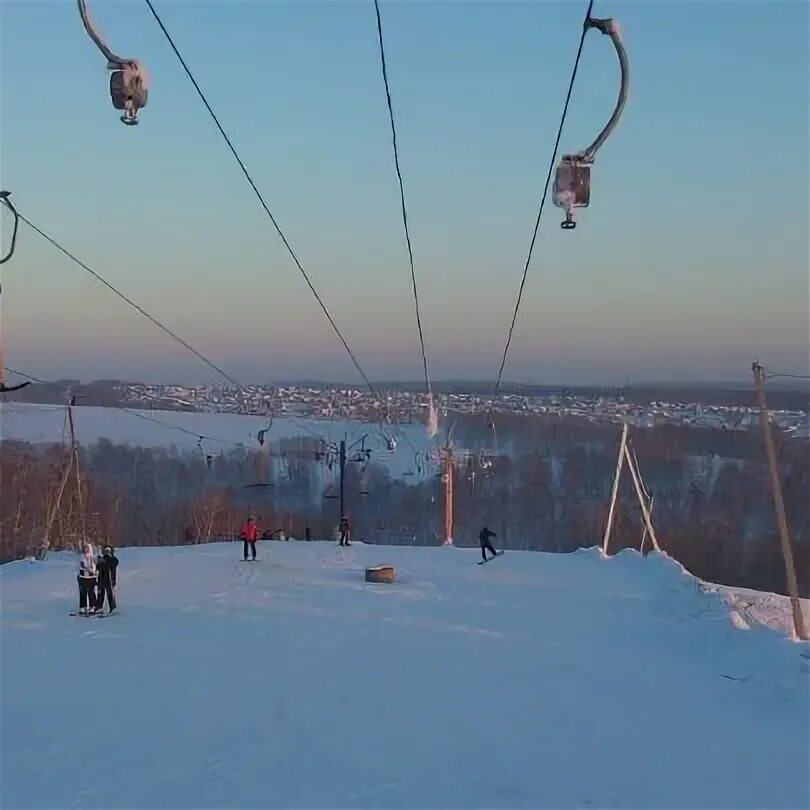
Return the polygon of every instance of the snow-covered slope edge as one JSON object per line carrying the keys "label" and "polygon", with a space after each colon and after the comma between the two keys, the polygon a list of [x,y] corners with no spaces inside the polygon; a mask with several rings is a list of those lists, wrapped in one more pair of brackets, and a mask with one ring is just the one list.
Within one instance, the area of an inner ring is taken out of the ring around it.
{"label": "snow-covered slope edge", "polygon": [[[691,582],[697,597],[701,591],[706,595],[707,610],[713,597],[718,597],[726,608],[731,622],[737,629],[747,630],[754,626],[765,626],[794,641],[798,641],[794,630],[791,601],[787,596],[706,582],[695,577],[678,561],[663,552],[651,552],[646,559],[655,564],[665,565],[677,571]],[[799,599],[806,625],[810,625],[810,599]],[[622,555],[638,555],[635,551],[625,550]]]}

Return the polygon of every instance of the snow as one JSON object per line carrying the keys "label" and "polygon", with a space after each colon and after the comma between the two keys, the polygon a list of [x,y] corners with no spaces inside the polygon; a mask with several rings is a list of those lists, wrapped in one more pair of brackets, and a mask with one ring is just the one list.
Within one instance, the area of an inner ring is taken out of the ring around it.
{"label": "snow", "polygon": [[[606,560],[593,550],[559,555],[511,551],[482,567],[476,550],[261,542],[258,563],[242,563],[240,544],[120,550],[119,614],[105,619],[70,618],[76,602],[75,559],[68,553],[53,554],[45,563],[23,561],[2,565],[2,807],[6,808],[797,808],[809,805],[808,648],[756,623],[746,633],[735,629],[725,603],[663,555],[626,552]],[[396,585],[365,584],[363,567],[391,563],[398,569]]]}
{"label": "snow", "polygon": [[[767,626],[784,635],[790,637],[794,634],[791,604],[789,597],[779,594],[766,593],[744,588],[723,586],[706,583],[702,586],[709,592],[719,594],[729,607],[732,618],[743,630],[757,624]],[[802,598],[803,612],[806,624],[810,615],[808,608],[810,600]]]}

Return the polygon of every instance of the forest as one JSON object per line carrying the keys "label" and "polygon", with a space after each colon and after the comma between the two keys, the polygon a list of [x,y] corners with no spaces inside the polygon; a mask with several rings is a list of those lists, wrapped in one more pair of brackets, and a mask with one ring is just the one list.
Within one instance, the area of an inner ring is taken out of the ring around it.
{"label": "forest", "polygon": [[[84,538],[117,546],[190,544],[234,538],[248,514],[256,515],[267,538],[331,539],[339,518],[337,465],[327,462],[317,439],[271,440],[261,449],[239,448],[213,456],[164,448],[131,447],[104,440],[78,450],[78,464],[70,465],[71,447],[8,441],[0,442],[0,562],[75,546]],[[484,523],[497,532],[500,547],[563,553],[602,543],[616,461],[621,426],[555,417],[504,415],[493,430],[477,415],[459,415],[453,432],[454,540],[458,546],[473,546]],[[653,520],[661,547],[699,577],[719,583],[785,593],[785,575],[760,431],[698,429],[676,425],[631,429],[632,444],[645,485],[654,499]],[[345,498],[355,540],[385,544],[439,545],[444,531],[444,470],[439,457],[416,459],[404,477],[395,479],[387,471],[384,454],[372,453],[370,458],[352,461],[345,467]],[[777,436],[781,479],[802,595],[810,596],[810,514],[805,501],[810,487],[810,442]],[[631,477],[623,475],[610,551],[640,547],[644,528]]]}

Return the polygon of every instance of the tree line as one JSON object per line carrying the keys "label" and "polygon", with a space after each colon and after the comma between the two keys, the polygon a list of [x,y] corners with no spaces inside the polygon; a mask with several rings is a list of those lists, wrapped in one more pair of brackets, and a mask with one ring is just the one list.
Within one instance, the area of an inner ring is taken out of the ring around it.
{"label": "tree line", "polygon": [[[268,443],[269,452],[239,448],[214,456],[168,448],[131,447],[104,440],[79,450],[79,476],[65,475],[67,447],[6,441],[0,445],[0,561],[6,561],[55,549],[76,547],[82,539],[119,546],[199,543],[235,537],[248,514],[256,514],[266,535],[331,539],[339,518],[337,469],[326,467],[317,440],[299,439]],[[455,543],[474,546],[480,526],[488,523],[504,548],[564,552],[602,543],[619,441],[620,426],[552,416],[500,415],[493,431],[480,415],[457,415],[454,437]],[[664,425],[630,432],[644,482],[654,496],[654,522],[662,548],[699,577],[719,583],[785,593],[785,573],[774,518],[760,432],[731,431]],[[444,513],[442,467],[426,463],[404,478],[392,478],[381,458],[347,465],[344,489],[355,538],[377,543],[435,545],[443,540]],[[810,442],[779,437],[780,471],[802,593],[810,596],[810,512],[804,505],[810,489]],[[643,531],[640,511],[629,476],[624,475],[610,551],[639,547]]]}

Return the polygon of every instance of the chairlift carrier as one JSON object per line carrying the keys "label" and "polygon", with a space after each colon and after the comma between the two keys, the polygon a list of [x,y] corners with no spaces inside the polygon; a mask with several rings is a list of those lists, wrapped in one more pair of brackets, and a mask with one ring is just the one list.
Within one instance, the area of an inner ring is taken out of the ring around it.
{"label": "chairlift carrier", "polygon": [[621,29],[618,22],[612,19],[598,19],[589,17],[585,22],[586,30],[594,28],[609,36],[616,50],[621,70],[621,82],[619,96],[611,118],[592,144],[586,149],[580,152],[563,156],[556,170],[553,192],[553,203],[565,211],[565,219],[561,224],[562,229],[572,229],[577,226],[573,218],[574,209],[588,207],[590,202],[591,170],[597,152],[603,145],[618,124],[626,103],[629,84],[629,67],[627,55],[621,36]]}
{"label": "chairlift carrier", "polygon": [[107,69],[111,71],[110,80],[110,95],[114,108],[124,112],[120,120],[126,125],[138,125],[138,112],[147,104],[149,79],[145,66],[137,60],[120,57],[111,51],[91,22],[87,9],[85,0],[77,0],[80,14],[85,30],[107,60]]}

